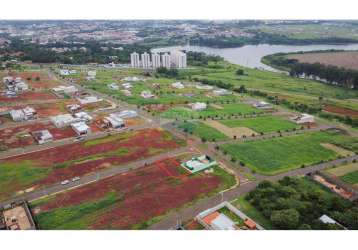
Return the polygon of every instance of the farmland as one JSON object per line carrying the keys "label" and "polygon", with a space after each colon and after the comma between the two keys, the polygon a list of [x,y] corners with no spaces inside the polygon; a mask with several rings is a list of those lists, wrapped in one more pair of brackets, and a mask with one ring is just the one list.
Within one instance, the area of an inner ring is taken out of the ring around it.
{"label": "farmland", "polygon": [[233,185],[233,177],[216,166],[213,173],[209,174],[202,173],[191,175],[180,170],[179,162],[173,158],[169,158],[156,163],[124,174],[118,175],[51,197],[36,201],[31,204],[37,223],[41,229],[143,229],[156,222],[166,213],[173,209],[178,208],[197,199],[208,195]]}
{"label": "farmland", "polygon": [[350,51],[348,52],[324,52],[310,53],[296,54],[288,55],[287,58],[294,59],[298,60],[299,62],[306,63],[320,63],[326,65],[330,65],[334,66],[341,67],[348,69],[358,70],[358,52],[356,51]]}
{"label": "farmland", "polygon": [[271,175],[287,171],[293,169],[317,163],[321,161],[334,159],[338,157],[337,153],[322,146],[321,143],[330,143],[345,147],[356,148],[356,140],[347,136],[341,134],[337,132],[312,132],[304,134],[257,141],[251,141],[233,144],[226,144],[221,147],[223,151],[225,151],[230,155],[240,161],[253,170],[266,175]]}
{"label": "farmland", "polygon": [[64,179],[70,178],[87,174],[102,169],[107,168],[151,156],[177,148],[184,144],[184,142],[174,137],[166,131],[159,129],[148,129],[131,132],[123,133],[79,143],[72,144],[7,158],[0,160],[0,170],[2,174],[0,177],[0,184],[2,188],[0,191],[0,198],[10,197],[16,191],[32,187],[36,187],[56,183]]}
{"label": "farmland", "polygon": [[287,130],[291,130],[297,128],[298,128],[298,126],[292,122],[289,121],[279,117],[273,116],[263,116],[261,117],[249,118],[233,120],[226,120],[220,121],[220,122],[229,127],[247,127],[255,131],[260,133],[261,132],[265,133],[268,132],[274,132]]}
{"label": "farmland", "polygon": [[224,140],[228,138],[226,135],[215,129],[209,126],[208,126],[201,122],[182,122],[178,127],[184,131],[190,134],[193,134],[197,136],[203,140],[210,141],[217,141]]}
{"label": "farmland", "polygon": [[348,164],[341,166],[340,166],[326,170],[327,173],[336,178],[338,178],[343,181],[349,184],[353,185],[358,184],[358,163],[350,163],[352,164]]}

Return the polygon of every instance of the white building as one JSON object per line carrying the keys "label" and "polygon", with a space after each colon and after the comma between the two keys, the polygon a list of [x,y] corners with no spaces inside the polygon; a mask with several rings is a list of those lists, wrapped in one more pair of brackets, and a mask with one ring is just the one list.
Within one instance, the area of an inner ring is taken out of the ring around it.
{"label": "white building", "polygon": [[115,83],[112,83],[108,85],[108,89],[109,88],[113,90],[119,90],[119,86]]}
{"label": "white building", "polygon": [[94,119],[87,113],[82,111],[82,112],[75,113],[74,116],[75,117],[81,120],[81,121],[88,122],[92,121]]}
{"label": "white building", "polygon": [[78,97],[77,99],[80,103],[81,104],[83,105],[86,104],[94,103],[102,101],[104,99],[98,98],[95,96],[87,96],[82,98]]}
{"label": "white building", "polygon": [[82,122],[75,122],[77,123],[72,123],[71,126],[74,131],[79,135],[86,135],[90,133],[91,133],[91,129],[90,128],[86,123]]}
{"label": "white building", "polygon": [[121,112],[117,113],[117,116],[123,119],[132,118],[137,117],[138,115],[138,113],[136,111],[132,110],[122,110],[124,111],[119,111]]}
{"label": "white building", "polygon": [[157,68],[161,67],[161,64],[160,55],[156,53],[153,53],[152,56],[152,66],[154,69]]}
{"label": "white building", "polygon": [[73,94],[79,91],[78,90],[75,86],[67,86],[62,85],[52,88],[53,91],[57,93],[60,93]]}
{"label": "white building", "polygon": [[164,67],[168,69],[171,67],[171,58],[169,54],[167,53],[166,53],[162,55],[162,67]]}
{"label": "white building", "polygon": [[59,115],[50,117],[51,122],[58,128],[62,128],[70,125],[79,121],[81,119],[75,118],[70,114],[61,114],[63,115]]}
{"label": "white building", "polygon": [[30,107],[26,107],[22,109],[12,110],[10,111],[10,115],[13,120],[13,121],[20,122],[18,121],[23,121],[35,119],[37,114],[36,110]]}
{"label": "white building", "polygon": [[260,101],[253,104],[253,106],[257,108],[263,109],[267,109],[272,108],[272,105],[264,101]]}
{"label": "white building", "polygon": [[154,95],[148,90],[144,90],[141,92],[141,96],[146,99],[154,98]]}
{"label": "white building", "polygon": [[133,52],[133,54],[132,52],[130,56],[131,58],[131,67],[134,68],[138,68],[140,67],[140,63],[139,54],[135,52]]}
{"label": "white building", "polygon": [[60,72],[59,72],[61,76],[68,76],[74,74],[75,74],[78,72],[75,70],[61,69]]}
{"label": "white building", "polygon": [[205,103],[199,102],[195,102],[197,103],[192,103],[188,105],[194,110],[197,111],[201,111],[206,109],[207,108],[207,104]]}
{"label": "white building", "polygon": [[218,90],[214,90],[213,93],[213,94],[217,96],[221,96],[230,95],[230,91],[229,91],[225,89],[216,89]]}
{"label": "white building", "polygon": [[32,132],[32,134],[34,138],[38,143],[38,144],[42,144],[47,143],[53,141],[53,137],[51,133],[47,130],[39,130],[41,131],[36,131]]}
{"label": "white building", "polygon": [[179,89],[183,89],[185,86],[180,82],[175,82],[171,84],[172,86],[173,87]]}
{"label": "white building", "polygon": [[186,53],[179,51],[172,51],[171,54],[171,61],[175,68],[186,68],[187,66],[187,58]]}
{"label": "white building", "polygon": [[96,71],[89,71],[88,70],[86,79],[89,80],[95,80],[96,78]]}
{"label": "white building", "polygon": [[125,124],[123,120],[118,114],[119,113],[113,113],[103,119],[105,124],[108,126],[115,128],[121,128],[125,126]]}
{"label": "white building", "polygon": [[147,52],[143,52],[145,53],[141,54],[141,58],[142,66],[144,69],[149,69],[151,66],[150,56]]}
{"label": "white building", "polygon": [[81,110],[81,106],[78,104],[70,104],[66,106],[67,110],[71,112],[72,113],[76,112],[80,110]]}
{"label": "white building", "polygon": [[133,87],[132,84],[127,82],[128,83],[123,83],[122,86],[123,88],[128,89],[132,88]]}
{"label": "white building", "polygon": [[314,117],[314,116],[307,114],[303,113],[303,114],[293,117],[290,119],[293,120],[295,123],[300,124],[313,123],[315,122]]}
{"label": "white building", "polygon": [[8,76],[3,78],[3,82],[8,90],[17,92],[20,91],[24,91],[29,89],[28,84],[27,84],[19,77],[13,78],[15,77]]}

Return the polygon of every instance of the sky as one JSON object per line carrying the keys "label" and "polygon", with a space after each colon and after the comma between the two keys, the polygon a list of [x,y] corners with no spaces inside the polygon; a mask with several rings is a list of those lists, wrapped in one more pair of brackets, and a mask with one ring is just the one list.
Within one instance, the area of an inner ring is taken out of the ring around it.
{"label": "sky", "polygon": [[1,10],[0,19],[351,19],[358,18],[357,13],[358,5],[356,0],[243,0],[54,0],[1,0],[0,7]]}

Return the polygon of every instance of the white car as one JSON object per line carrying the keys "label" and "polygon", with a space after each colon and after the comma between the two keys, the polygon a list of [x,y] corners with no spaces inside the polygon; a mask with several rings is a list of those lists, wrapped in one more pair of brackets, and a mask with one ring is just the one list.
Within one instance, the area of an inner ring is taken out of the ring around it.
{"label": "white car", "polygon": [[61,182],[61,185],[66,185],[71,181],[67,180],[65,180]]}
{"label": "white car", "polygon": [[77,177],[72,178],[72,181],[75,182],[80,180],[80,177],[77,176]]}

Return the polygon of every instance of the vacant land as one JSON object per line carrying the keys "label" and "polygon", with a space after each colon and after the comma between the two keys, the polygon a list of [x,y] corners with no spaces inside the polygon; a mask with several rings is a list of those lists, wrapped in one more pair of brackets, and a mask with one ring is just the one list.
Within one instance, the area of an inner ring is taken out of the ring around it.
{"label": "vacant land", "polygon": [[233,144],[226,144],[222,146],[222,150],[225,151],[230,155],[245,164],[250,168],[262,174],[271,175],[297,168],[317,163],[323,160],[331,160],[338,157],[337,153],[322,146],[321,143],[331,143],[340,146],[344,145],[346,146],[355,144],[354,139],[334,132],[314,132],[286,137],[280,137],[272,139],[245,142]]}
{"label": "vacant land", "polygon": [[27,188],[56,183],[62,180],[84,175],[98,170],[115,166],[161,153],[180,147],[184,142],[175,138],[169,132],[159,129],[147,129],[138,131],[123,133],[98,139],[58,147],[12,157],[0,160],[0,187],[0,198],[4,198],[10,196],[16,191],[23,190]]}
{"label": "vacant land", "polygon": [[218,141],[227,139],[228,137],[224,134],[214,128],[208,126],[201,122],[184,122],[179,125],[179,129],[183,129],[183,131],[197,136],[203,140],[212,141]]}
{"label": "vacant land", "polygon": [[236,127],[232,128],[225,125],[216,120],[206,120],[205,123],[206,124],[216,129],[224,134],[230,138],[237,137],[250,136],[258,134],[253,130],[249,128],[243,127]]}
{"label": "vacant land", "polygon": [[326,172],[343,181],[347,183],[352,185],[357,186],[356,184],[358,184],[358,163],[352,163],[350,164],[349,164],[333,168],[330,169],[326,171]]}
{"label": "vacant land", "polygon": [[342,176],[341,175],[341,180],[350,184],[357,184],[358,182],[358,170],[356,171],[354,171],[346,174]]}
{"label": "vacant land", "polygon": [[291,130],[299,127],[297,125],[289,121],[279,117],[273,116],[262,116],[264,117],[247,118],[243,119],[231,120],[227,120],[219,121],[229,127],[246,127],[251,129],[259,133],[261,132],[265,133],[268,132],[275,132],[280,131]]}
{"label": "vacant land", "polygon": [[114,176],[46,199],[34,202],[31,206],[34,213],[36,222],[41,229],[143,229],[161,219],[161,217],[171,210],[182,206],[197,199],[229,187],[234,184],[234,177],[218,167],[214,168],[214,172],[209,174],[200,173],[191,176],[187,172],[183,172],[177,159],[169,158],[146,167],[123,174]]}
{"label": "vacant land", "polygon": [[320,63],[325,65],[329,65],[346,68],[349,69],[358,70],[358,51],[348,51],[346,52],[325,52],[311,53],[295,54],[287,56],[287,58],[294,59],[298,60],[299,62],[306,63]]}

